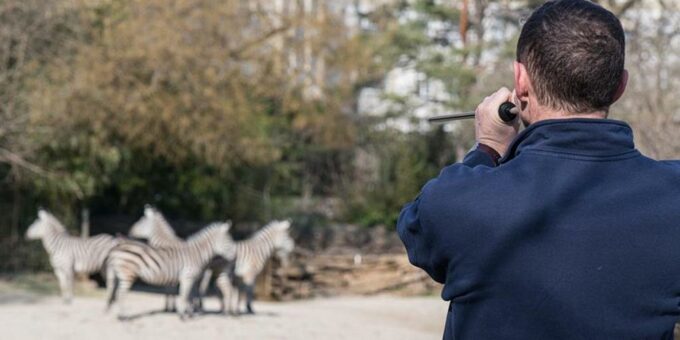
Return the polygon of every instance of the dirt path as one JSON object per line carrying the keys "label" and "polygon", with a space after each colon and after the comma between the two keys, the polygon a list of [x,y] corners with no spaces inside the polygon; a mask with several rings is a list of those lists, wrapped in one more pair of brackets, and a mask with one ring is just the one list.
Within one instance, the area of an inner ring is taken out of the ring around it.
{"label": "dirt path", "polygon": [[[163,296],[134,292],[129,295],[127,307],[128,312],[139,317],[129,322],[120,322],[112,315],[104,314],[104,297],[77,297],[71,305],[65,305],[57,298],[28,298],[24,296],[14,299],[8,298],[0,299],[0,327],[3,339],[91,339],[95,340],[120,339],[322,339],[440,339],[447,305],[437,297],[405,298],[387,296],[371,297],[348,297],[279,303],[259,302],[255,304],[257,315],[234,318],[209,313],[184,322],[174,314],[158,312],[163,305]],[[214,298],[207,298],[206,309],[216,310],[218,305]]]}

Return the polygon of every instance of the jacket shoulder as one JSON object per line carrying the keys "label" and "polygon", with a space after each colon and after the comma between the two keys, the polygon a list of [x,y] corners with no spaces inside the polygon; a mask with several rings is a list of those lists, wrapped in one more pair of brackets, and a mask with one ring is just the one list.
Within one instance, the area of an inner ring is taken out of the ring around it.
{"label": "jacket shoulder", "polygon": [[658,161],[662,166],[667,167],[671,169],[671,171],[674,171],[680,174],[680,160],[660,160],[662,161]]}

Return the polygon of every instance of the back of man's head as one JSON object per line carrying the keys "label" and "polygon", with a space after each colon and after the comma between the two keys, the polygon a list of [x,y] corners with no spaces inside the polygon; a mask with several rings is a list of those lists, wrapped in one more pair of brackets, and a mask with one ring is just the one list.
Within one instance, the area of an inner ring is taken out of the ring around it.
{"label": "back of man's head", "polygon": [[517,61],[524,65],[530,78],[539,104],[556,110],[574,113],[587,113],[607,110],[615,100],[624,71],[625,45],[624,32],[620,22],[612,13],[598,5],[586,0],[557,0],[548,2],[536,10],[524,24],[517,47]]}

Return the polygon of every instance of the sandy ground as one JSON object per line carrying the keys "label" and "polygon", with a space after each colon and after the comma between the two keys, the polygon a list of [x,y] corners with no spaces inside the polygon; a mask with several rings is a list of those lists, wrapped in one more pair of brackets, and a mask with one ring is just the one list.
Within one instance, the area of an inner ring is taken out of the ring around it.
{"label": "sandy ground", "polygon": [[[258,314],[251,316],[231,317],[208,313],[183,322],[174,314],[161,312],[164,296],[139,292],[130,293],[127,303],[127,312],[137,317],[130,321],[119,322],[113,314],[104,314],[104,296],[100,291],[94,296],[77,296],[71,305],[65,305],[58,297],[39,297],[28,293],[0,291],[0,327],[3,339],[92,339],[96,340],[115,339],[331,339],[441,339],[447,304],[436,297],[405,298],[389,296],[367,297],[345,297],[280,303],[258,302],[254,305]],[[206,310],[216,310],[218,306],[216,299],[207,297]]]}

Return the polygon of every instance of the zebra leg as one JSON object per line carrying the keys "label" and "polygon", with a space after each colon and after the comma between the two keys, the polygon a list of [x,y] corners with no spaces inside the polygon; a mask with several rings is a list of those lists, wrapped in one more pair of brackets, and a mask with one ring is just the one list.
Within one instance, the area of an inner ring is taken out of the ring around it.
{"label": "zebra leg", "polygon": [[252,285],[251,280],[244,278],[240,278],[236,277],[235,279],[237,290],[236,313],[240,314],[242,311],[249,312],[247,309],[248,301],[247,302],[248,296],[248,286]]}
{"label": "zebra leg", "polygon": [[237,290],[237,298],[236,305],[235,309],[237,314],[241,314],[243,310],[242,306],[244,305],[245,295],[245,286],[243,282],[239,282]]}
{"label": "zebra leg", "polygon": [[190,310],[192,313],[195,312],[202,312],[203,308],[202,299],[199,292],[200,288],[199,286],[200,284],[199,280],[196,280],[192,285],[189,297],[190,305]]}
{"label": "zebra leg", "polygon": [[126,319],[124,299],[126,298],[127,293],[130,289],[135,279],[118,278],[118,284],[115,295],[114,300],[117,301],[118,317],[119,320],[124,320]]}
{"label": "zebra leg", "polygon": [[177,305],[177,311],[183,321],[190,313],[189,309],[190,307],[190,302],[189,300],[191,291],[195,281],[195,277],[188,275],[184,276],[180,279],[179,291],[179,295],[176,301]]}
{"label": "zebra leg", "polygon": [[250,314],[254,314],[252,306],[252,301],[254,297],[255,276],[249,275],[242,278],[241,288],[239,290],[240,292],[239,297],[239,301],[240,301],[239,305],[242,305],[242,301],[243,301],[245,297],[245,307],[246,313]]}
{"label": "zebra leg", "polygon": [[206,269],[200,282],[197,299],[198,301],[198,309],[202,311],[203,309],[203,297],[206,296],[206,295],[213,272],[211,269]]}
{"label": "zebra leg", "polygon": [[72,271],[68,271],[67,274],[67,295],[66,299],[68,304],[70,304],[73,298],[74,294],[74,272]]}
{"label": "zebra leg", "polygon": [[226,272],[222,271],[219,274],[216,280],[216,285],[221,296],[220,303],[220,313],[227,314],[232,314],[233,310],[231,304],[231,298],[233,294],[233,287],[228,275]]}
{"label": "zebra leg", "polygon": [[248,314],[254,314],[254,311],[252,307],[252,302],[254,298],[254,284],[250,284],[245,286],[246,300],[246,310]]}
{"label": "zebra leg", "polygon": [[174,301],[171,294],[166,293],[165,296],[165,306],[164,311],[167,312],[174,312]]}
{"label": "zebra leg", "polygon": [[174,286],[169,286],[165,288],[166,292],[165,293],[165,307],[164,311],[167,312],[176,312],[176,296],[175,292],[176,286],[172,285]]}
{"label": "zebra leg", "polygon": [[106,311],[108,312],[112,305],[115,300],[116,284],[115,270],[109,264],[106,271],[106,282],[107,298],[107,302]]}
{"label": "zebra leg", "polygon": [[229,291],[229,295],[228,306],[229,312],[235,315],[240,315],[239,305],[240,307],[240,295],[241,297],[240,290],[241,292],[240,280],[236,276],[228,277]]}
{"label": "zebra leg", "polygon": [[62,298],[66,304],[70,304],[73,296],[73,271],[66,269],[56,269],[55,274],[57,277],[59,284]]}

